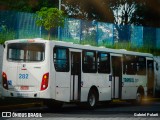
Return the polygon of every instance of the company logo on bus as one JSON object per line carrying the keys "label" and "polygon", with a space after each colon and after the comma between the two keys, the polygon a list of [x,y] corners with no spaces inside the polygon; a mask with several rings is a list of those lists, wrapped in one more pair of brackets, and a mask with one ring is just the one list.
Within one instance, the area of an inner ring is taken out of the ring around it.
{"label": "company logo on bus", "polygon": [[135,82],[134,79],[135,78],[123,78],[124,82]]}

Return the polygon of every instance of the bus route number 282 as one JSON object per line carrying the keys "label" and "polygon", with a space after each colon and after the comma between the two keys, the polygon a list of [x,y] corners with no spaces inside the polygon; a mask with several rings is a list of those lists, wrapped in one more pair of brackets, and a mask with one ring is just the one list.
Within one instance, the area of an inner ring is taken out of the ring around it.
{"label": "bus route number 282", "polygon": [[29,75],[27,74],[19,74],[19,79],[28,79]]}

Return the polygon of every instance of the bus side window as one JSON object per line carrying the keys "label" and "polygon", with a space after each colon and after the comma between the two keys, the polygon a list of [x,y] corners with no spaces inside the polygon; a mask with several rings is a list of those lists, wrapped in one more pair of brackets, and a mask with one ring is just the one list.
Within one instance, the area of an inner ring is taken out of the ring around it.
{"label": "bus side window", "polygon": [[69,70],[69,49],[67,48],[59,47],[55,47],[54,50],[54,56],[53,54],[54,58],[54,62],[55,70],[58,72],[68,72]]}
{"label": "bus side window", "polygon": [[97,68],[96,65],[97,67],[96,60],[97,62],[96,57],[96,52],[94,51],[83,51],[83,63],[82,68],[84,73],[96,73],[97,72]]}
{"label": "bus side window", "polygon": [[146,75],[146,61],[145,57],[138,57],[137,60],[137,74],[140,75]]}
{"label": "bus side window", "polygon": [[158,71],[159,70],[159,66],[157,62],[156,63],[156,70]]}
{"label": "bus side window", "polygon": [[98,62],[98,72],[101,73],[110,73],[110,55],[107,53],[99,52],[98,55],[98,60],[97,58]]}
{"label": "bus side window", "polygon": [[134,75],[136,74],[136,56],[126,55],[124,55],[123,58],[123,74]]}

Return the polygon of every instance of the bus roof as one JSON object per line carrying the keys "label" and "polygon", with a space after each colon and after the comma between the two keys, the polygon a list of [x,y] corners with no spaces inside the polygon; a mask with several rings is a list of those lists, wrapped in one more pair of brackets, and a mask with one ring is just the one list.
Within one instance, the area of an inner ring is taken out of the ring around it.
{"label": "bus roof", "polygon": [[128,51],[124,49],[113,49],[100,46],[101,47],[97,47],[89,45],[84,45],[76,44],[69,42],[60,41],[52,40],[48,41],[50,40],[45,40],[41,38],[35,38],[33,39],[21,39],[9,40],[5,42],[5,44],[8,43],[27,43],[25,42],[32,43],[36,43],[34,42],[43,43],[50,42],[54,44],[54,45],[67,47],[75,49],[83,49],[88,50],[103,51],[108,52],[116,54],[120,54],[131,55],[136,55],[140,56],[153,57],[153,55],[149,53],[144,53],[138,52]]}

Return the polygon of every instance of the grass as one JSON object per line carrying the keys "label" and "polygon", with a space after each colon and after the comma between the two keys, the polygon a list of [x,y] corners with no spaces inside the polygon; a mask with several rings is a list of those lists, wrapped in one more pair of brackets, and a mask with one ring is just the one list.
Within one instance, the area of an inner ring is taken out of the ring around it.
{"label": "grass", "polygon": [[6,40],[10,40],[15,39],[16,36],[14,31],[10,30],[5,30],[7,31],[1,31],[0,34],[0,44],[3,44]]}
{"label": "grass", "polygon": [[[111,43],[99,44],[97,45],[99,46],[103,46],[107,48],[118,49],[125,49],[129,51],[132,51],[146,53],[150,53],[154,55],[155,56],[159,56],[160,54],[160,47],[159,49],[157,48],[152,47],[154,46],[151,46],[147,45],[149,46],[144,46],[138,47],[134,45],[129,42],[116,42],[118,43],[114,43],[114,45],[111,45]],[[85,43],[95,46],[97,46],[95,42],[91,41],[87,41],[83,40],[86,41],[83,43],[87,44]]]}
{"label": "grass", "polygon": [[[160,49],[152,47],[153,46],[147,46],[137,47],[129,42],[116,42],[118,43],[114,43],[114,45],[111,45],[111,43],[106,44],[108,43],[97,45],[99,46],[103,46],[107,48],[118,49],[125,49],[129,51],[132,51],[146,53],[150,53],[154,55],[155,56],[159,56],[160,54]],[[96,43],[91,41],[87,41],[83,40],[86,42],[83,42],[91,45],[96,46]]]}
{"label": "grass", "polygon": [[[154,48],[151,46],[147,46],[137,47],[128,42],[119,42],[121,43],[116,43],[112,46],[109,46],[109,48],[117,49],[125,49],[129,51],[132,51],[146,53],[150,53],[156,56],[159,56],[160,54],[160,49],[156,48]],[[107,47],[108,48],[107,44],[105,47]]]}
{"label": "grass", "polygon": [[[148,45],[148,46],[137,47],[134,45],[133,45],[129,42],[118,42],[113,44],[115,45],[113,45],[110,43],[104,43],[106,44],[101,43],[97,45],[96,41],[88,39],[89,40],[81,40],[81,41],[77,39],[63,39],[63,41],[68,42],[72,42],[76,44],[80,44],[84,45],[88,44],[94,46],[103,46],[107,48],[118,49],[125,49],[129,51],[141,52],[146,53],[150,53],[156,56],[159,56],[160,54],[160,49],[154,48]],[[16,38],[16,34],[15,31],[9,30],[6,29],[6,30],[0,32],[0,44],[2,44],[7,40],[11,40]],[[42,38],[47,40],[48,39],[48,35],[46,34],[42,34]],[[30,35],[32,36],[26,35],[28,36],[23,36],[23,38],[33,38],[33,36],[37,37],[34,35]],[[51,36],[51,40],[58,40],[57,36]]]}
{"label": "grass", "polygon": [[79,42],[81,43],[79,44],[85,45],[90,44],[88,45],[97,46],[97,43],[95,41],[91,40],[83,40]]}

